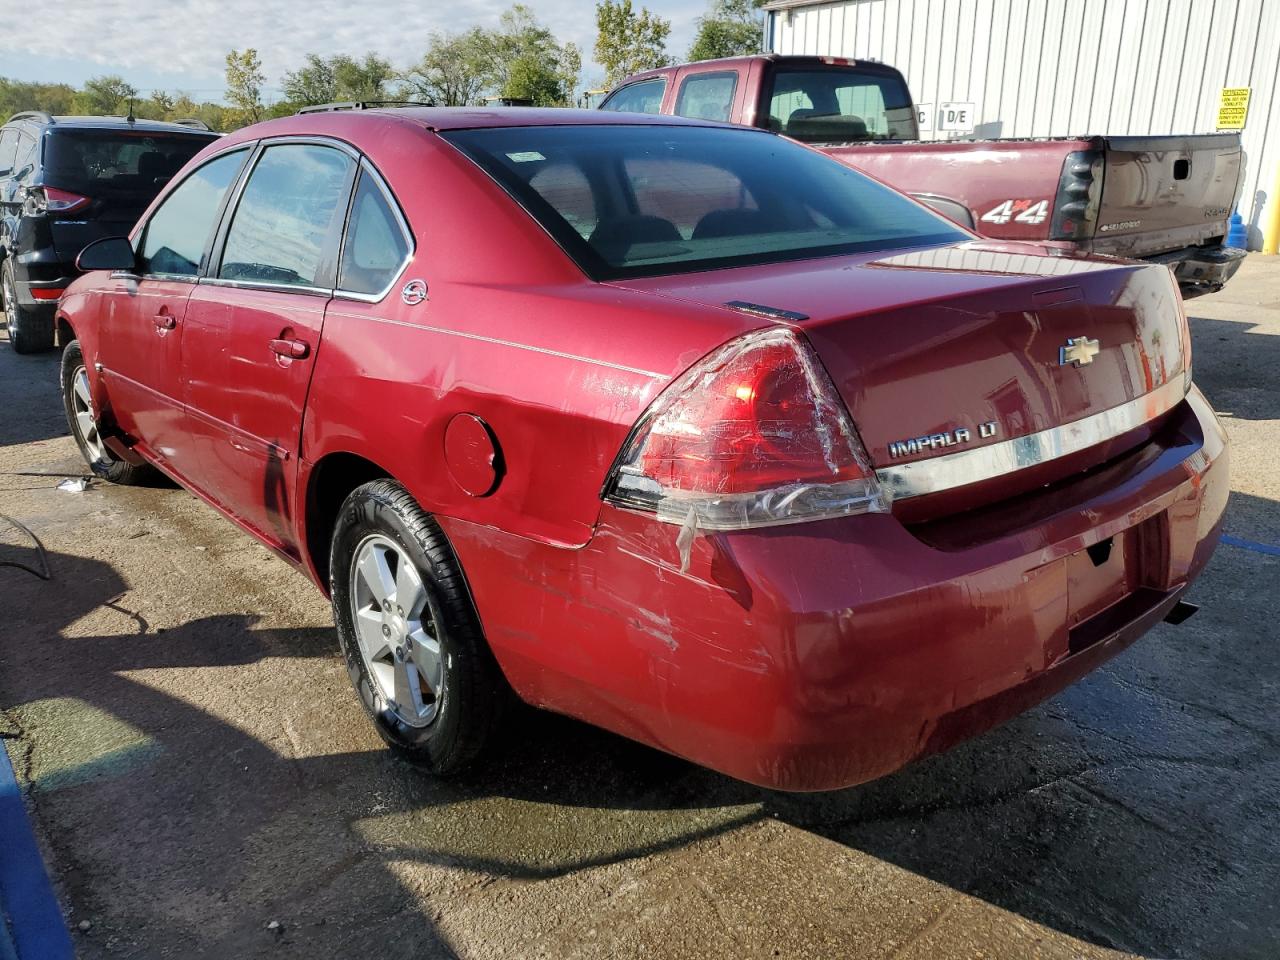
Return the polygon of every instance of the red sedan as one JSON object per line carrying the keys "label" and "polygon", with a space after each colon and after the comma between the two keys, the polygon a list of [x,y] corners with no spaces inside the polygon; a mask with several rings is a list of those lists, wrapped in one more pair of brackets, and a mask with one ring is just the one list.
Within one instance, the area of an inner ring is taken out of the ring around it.
{"label": "red sedan", "polygon": [[1191,379],[1190,341],[1180,296],[1167,268],[980,240],[917,203],[817,152],[767,132],[671,119],[572,111],[400,109],[315,113],[258,124],[215,142],[192,161],[152,205],[131,236],[90,245],[59,310],[65,400],[73,434],[96,473],[125,484],[158,467],[307,573],[329,596],[354,687],[385,741],[444,774],[480,758],[512,697],[586,720],[748,781],[789,790],[830,789],[874,778],[998,723],[1083,675],[1157,622],[1190,614],[1182,596],[1214,551],[1229,487],[1224,432]]}

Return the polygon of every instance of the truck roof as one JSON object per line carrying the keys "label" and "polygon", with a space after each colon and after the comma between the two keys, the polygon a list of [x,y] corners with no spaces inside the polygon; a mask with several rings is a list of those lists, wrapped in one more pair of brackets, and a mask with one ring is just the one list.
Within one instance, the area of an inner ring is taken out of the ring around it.
{"label": "truck roof", "polygon": [[677,64],[639,72],[629,76],[617,86],[621,86],[635,81],[669,74],[678,69],[694,65],[701,67],[712,65],[735,67],[756,62],[768,62],[787,65],[840,66],[855,66],[899,74],[897,69],[878,60],[828,56],[766,53],[751,55],[739,56]]}

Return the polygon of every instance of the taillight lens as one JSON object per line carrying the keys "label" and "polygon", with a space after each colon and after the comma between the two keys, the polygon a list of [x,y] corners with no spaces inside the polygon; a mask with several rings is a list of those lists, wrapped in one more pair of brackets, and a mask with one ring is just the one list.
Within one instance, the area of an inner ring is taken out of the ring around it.
{"label": "taillight lens", "polygon": [[35,186],[27,188],[24,203],[24,214],[32,216],[50,213],[65,215],[85,208],[92,202],[91,198],[76,193],[47,186]]}
{"label": "taillight lens", "polygon": [[1074,151],[1067,154],[1060,177],[1059,188],[1055,199],[1050,238],[1056,240],[1069,240],[1086,239],[1093,236],[1101,198],[1105,165],[1102,151]]}
{"label": "taillight lens", "polygon": [[661,520],[712,529],[737,529],[884,510],[888,505],[843,403],[811,348],[794,332],[781,328],[750,333],[716,350],[675,381],[645,414],[622,452],[606,488],[606,498],[623,505],[654,510]]}

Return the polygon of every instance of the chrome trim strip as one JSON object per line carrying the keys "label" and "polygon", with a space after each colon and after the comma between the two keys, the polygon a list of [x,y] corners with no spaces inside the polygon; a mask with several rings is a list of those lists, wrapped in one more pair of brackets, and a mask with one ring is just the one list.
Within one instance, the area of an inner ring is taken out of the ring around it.
{"label": "chrome trim strip", "polygon": [[1191,374],[1185,373],[1148,394],[1107,410],[1058,427],[981,447],[877,469],[876,477],[893,501],[945,491],[1005,475],[1075,453],[1107,441],[1139,427],[1172,409],[1185,398],[1191,387]]}
{"label": "chrome trim strip", "polygon": [[[377,303],[384,299],[399,282],[416,254],[416,242],[398,201],[379,172],[365,157],[360,160],[361,171],[369,175],[392,211],[407,245],[407,253],[389,283],[379,292],[372,294],[360,293],[343,289],[340,285],[335,288],[334,297],[368,303]],[[343,232],[340,245],[335,282],[340,284],[341,265],[351,227],[350,215],[354,215],[354,196],[360,184],[358,176],[352,192],[352,208]]]}

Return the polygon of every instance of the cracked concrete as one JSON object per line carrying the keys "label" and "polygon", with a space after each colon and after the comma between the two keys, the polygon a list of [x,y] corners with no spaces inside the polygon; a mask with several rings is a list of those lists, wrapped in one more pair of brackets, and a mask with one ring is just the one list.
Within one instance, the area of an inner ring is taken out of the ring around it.
{"label": "cracked concrete", "polygon": [[[193,498],[171,487],[56,492],[57,479],[82,472],[56,399],[56,357],[19,358],[0,346],[0,509],[26,523],[47,545],[54,583],[0,566],[0,742],[14,757],[64,905],[85,958],[254,957],[571,958],[638,957],[1098,958],[1131,955],[1242,960],[1280,956],[1280,662],[1276,650],[1278,557],[1224,545],[1191,597],[1205,609],[1182,627],[1161,626],[1124,655],[1050,702],[979,740],[858,789],[809,797],[762,792],[562,718],[523,714],[494,770],[466,781],[436,782],[390,758],[365,722],[348,687],[324,602],[305,581]],[[1280,261],[1252,258],[1226,292],[1191,302],[1196,375],[1233,434],[1234,483],[1227,532],[1241,540],[1280,545]],[[33,561],[32,548],[0,528],[0,560]]]}

